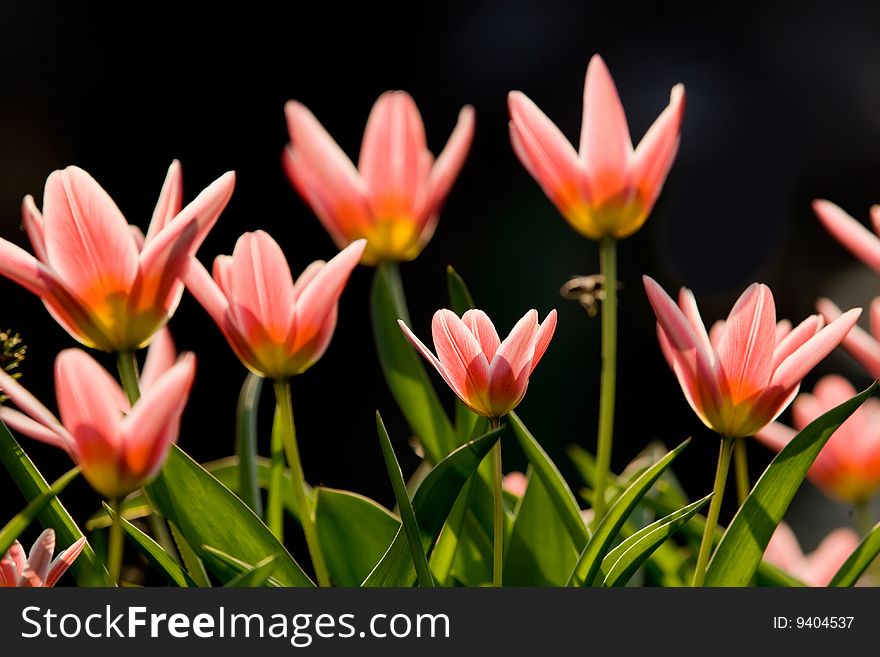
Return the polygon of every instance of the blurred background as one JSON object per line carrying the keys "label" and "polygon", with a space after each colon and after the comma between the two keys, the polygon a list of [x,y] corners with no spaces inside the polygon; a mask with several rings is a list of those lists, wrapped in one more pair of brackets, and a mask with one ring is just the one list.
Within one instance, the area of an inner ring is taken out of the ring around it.
{"label": "blurred background", "polygon": [[[669,291],[686,284],[695,291],[708,324],[725,315],[743,288],[757,279],[773,288],[779,316],[798,321],[814,311],[815,298],[828,295],[843,307],[867,304],[878,291],[877,277],[824,232],[809,208],[812,198],[827,197],[865,221],[869,205],[879,201],[880,143],[880,4],[847,2],[739,4],[737,13],[715,13],[699,2],[659,3],[625,9],[623,3],[499,0],[435,3],[249,3],[227,10],[215,4],[145,2],[136,6],[50,2],[4,3],[0,25],[0,236],[25,246],[19,206],[25,193],[40,199],[49,172],[73,163],[87,169],[111,195],[131,223],[146,227],[169,163],[181,159],[187,202],[224,171],[234,169],[239,179],[231,203],[198,254],[204,263],[232,250],[239,233],[265,228],[282,244],[296,273],[312,260],[332,257],[335,246],[284,176],[279,159],[287,138],[282,105],[290,98],[304,102],[353,159],[371,106],[382,91],[401,88],[412,93],[424,117],[430,149],[440,152],[464,103],[476,107],[477,129],[471,154],[445,206],[436,235],[419,259],[401,268],[416,333],[427,337],[433,310],[446,305],[445,266],[453,264],[504,335],[527,309],[560,310],[558,333],[534,378],[519,414],[572,482],[579,483],[564,451],[569,443],[595,449],[599,374],[599,320],[557,293],[568,277],[598,272],[597,246],[571,230],[516,159],[508,141],[506,93],[524,90],[575,143],[580,127],[584,73],[591,54],[601,53],[615,78],[636,142],[667,103],[672,85],[684,82],[688,98],[680,153],[656,208],[644,228],[618,248],[621,281],[618,396],[613,467],[619,470],[652,440],[673,446],[691,434],[696,439],[674,468],[693,498],[711,490],[719,440],[693,416],[659,350],[640,275],[650,273]],[[294,382],[294,406],[307,478],[311,483],[351,489],[391,505],[393,500],[375,432],[373,411],[381,409],[407,473],[418,463],[407,447],[408,430],[383,381],[373,346],[368,301],[372,269],[359,267],[342,297],[337,333],[324,359]],[[198,375],[181,431],[180,446],[201,461],[232,454],[235,402],[246,373],[204,311],[187,293],[170,325],[178,346],[198,353]],[[58,350],[75,345],[32,295],[0,278],[0,324],[19,332],[29,347],[21,382],[54,410],[52,363]],[[853,523],[847,508],[835,506],[806,483],[787,517],[810,550],[829,529]],[[821,374],[838,371],[863,388],[870,379],[855,362],[838,350],[806,379],[807,391]],[[23,438],[26,449],[50,479],[71,466],[60,452]],[[85,484],[79,480],[62,497],[79,519],[99,508]],[[0,473],[4,522],[25,504],[6,475]],[[754,443],[749,447],[753,481],[771,459],[771,452]],[[262,452],[267,454],[272,395],[264,394]],[[506,441],[506,470],[525,466],[514,441]],[[452,395],[436,376],[441,397],[451,406]]]}

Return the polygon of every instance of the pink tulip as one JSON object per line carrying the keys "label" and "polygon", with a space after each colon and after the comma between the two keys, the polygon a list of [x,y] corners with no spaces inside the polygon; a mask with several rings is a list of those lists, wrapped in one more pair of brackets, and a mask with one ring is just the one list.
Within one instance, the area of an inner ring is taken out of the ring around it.
{"label": "pink tulip", "polygon": [[528,479],[522,472],[514,471],[504,476],[502,483],[503,488],[508,492],[516,496],[521,497],[525,494],[528,483]]}
{"label": "pink tulip", "polygon": [[473,137],[474,111],[469,105],[462,109],[456,126],[445,148],[436,160],[427,148],[423,122],[413,99],[405,91],[383,93],[374,105],[367,122],[357,169],[308,109],[299,102],[288,101],[285,110],[291,142],[284,152],[283,163],[293,186],[310,205],[340,249],[363,237],[369,242],[362,257],[365,264],[414,259],[422,250],[434,232],[442,205],[465,160]]}
{"label": "pink tulip", "polygon": [[682,288],[678,306],[652,278],[643,277],[647,294],[658,320],[658,336],[663,353],[674,372],[691,407],[705,424],[721,435],[733,438],[753,435],[778,416],[797,394],[802,378],[842,341],[861,313],[861,309],[852,309],[824,328],[819,315],[809,317],[793,330],[777,326],[774,300],[769,287],[756,283],[748,287],[735,304],[726,321],[707,334],[692,291]]}
{"label": "pink tulip", "polygon": [[218,179],[181,211],[182,197],[180,165],[175,161],[170,168],[146,236],[129,224],[110,197],[88,173],[74,166],[52,173],[46,181],[42,215],[37,209],[32,196],[25,197],[23,204],[23,223],[36,257],[10,242],[0,239],[0,273],[21,285],[41,298],[52,316],[77,340],[88,346],[107,351],[131,350],[145,345],[174,312],[182,294],[181,273],[231,197],[235,175],[230,172]]}
{"label": "pink tulip", "polygon": [[842,528],[835,530],[826,536],[814,552],[805,555],[794,533],[786,523],[781,523],[772,537],[764,554],[764,560],[791,574],[810,586],[825,588],[859,543],[858,535],[851,529]]}
{"label": "pink tulip", "polygon": [[873,205],[870,210],[873,233],[835,204],[825,200],[815,200],[812,205],[814,211],[824,226],[834,237],[857,257],[874,270],[880,273],[880,238],[876,235],[880,235],[880,205]]}
{"label": "pink tulip", "polygon": [[195,355],[186,352],[174,363],[173,346],[166,331],[161,331],[151,346],[140,382],[142,396],[132,407],[117,381],[84,351],[77,349],[63,350],[55,361],[55,383],[61,421],[9,375],[0,370],[0,387],[21,411],[4,406],[0,407],[0,419],[16,430],[32,438],[64,449],[82,469],[83,474],[94,489],[109,499],[118,498],[141,487],[155,475],[163,464],[170,445],[177,440],[181,416],[195,375]]}
{"label": "pink tulip", "polygon": [[[872,301],[869,311],[871,334],[857,326],[854,327],[842,342],[842,347],[851,355],[875,378],[880,378],[880,296]],[[827,322],[833,321],[841,315],[841,310],[831,301],[827,299],[820,299],[817,303],[817,308]]]}
{"label": "pink tulip", "polygon": [[351,273],[358,263],[366,246],[366,240],[355,241],[326,263],[319,261],[311,263],[294,283],[287,261],[279,245],[266,232],[244,233],[238,240],[232,256],[219,256],[214,260],[213,276],[194,258],[185,277],[187,287],[212,317],[243,364],[258,375],[280,381],[304,372],[320,358],[328,347],[336,325],[338,300]]}
{"label": "pink tulip", "polygon": [[673,87],[670,102],[645,135],[637,148],[633,148],[624,110],[609,71],[599,55],[594,55],[587,69],[579,152],[575,151],[570,142],[538,107],[520,91],[510,92],[508,99],[511,143],[520,161],[571,225],[584,236],[593,239],[605,237],[624,238],[636,232],[644,223],[658,196],[678,150],[684,105],[684,87],[680,84]]}
{"label": "pink tulip", "polygon": [[77,558],[86,543],[86,538],[82,537],[52,560],[56,539],[54,529],[47,529],[42,532],[33,545],[29,555],[25,556],[25,550],[17,540],[0,561],[0,587],[30,587],[35,588],[52,587]]}
{"label": "pink tulip", "polygon": [[482,310],[469,310],[460,318],[450,310],[442,309],[433,314],[432,330],[437,357],[418,339],[402,320],[397,320],[408,339],[437,370],[446,382],[465,404],[477,414],[491,418],[500,418],[514,409],[524,397],[531,374],[544,354],[555,331],[557,315],[553,309],[539,325],[537,312],[531,309],[515,326],[507,338],[502,343],[492,322]]}
{"label": "pink tulip", "polygon": [[[873,397],[859,407],[833,434],[814,462],[808,474],[809,479],[829,496],[857,505],[867,502],[880,488],[880,401]],[[792,406],[793,429],[778,422],[771,423],[755,435],[762,442],[777,452],[790,442],[799,431],[822,414],[856,395],[858,391],[842,376],[831,375],[822,378],[816,385],[812,394],[801,394],[795,400]]]}

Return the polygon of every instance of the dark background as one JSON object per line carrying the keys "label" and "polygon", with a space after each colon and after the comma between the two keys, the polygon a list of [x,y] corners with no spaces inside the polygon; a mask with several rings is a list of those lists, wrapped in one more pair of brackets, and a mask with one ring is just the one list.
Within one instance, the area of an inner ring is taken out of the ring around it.
{"label": "dark background", "polygon": [[[96,176],[131,222],[145,229],[169,162],[182,160],[187,201],[223,171],[234,169],[239,179],[231,203],[198,254],[205,263],[231,250],[242,231],[264,228],[280,241],[297,273],[311,260],[333,256],[335,246],[283,175],[279,157],[287,138],[282,105],[293,97],[310,107],[346,152],[355,159],[369,108],[382,91],[402,88],[412,93],[425,119],[429,147],[439,153],[463,104],[475,105],[478,125],[471,154],[447,202],[436,235],[418,260],[401,266],[416,333],[428,337],[431,313],[446,304],[445,267],[454,264],[503,335],[528,308],[559,309],[559,328],[519,413],[573,482],[577,481],[563,450],[571,442],[595,448],[599,370],[599,322],[557,292],[568,277],[598,271],[596,245],[571,230],[516,159],[508,142],[506,93],[513,88],[526,92],[576,144],[580,124],[583,78],[590,55],[599,51],[613,71],[636,142],[666,104],[672,84],[683,81],[688,93],[681,150],[656,209],[643,229],[619,245],[621,281],[618,400],[614,466],[620,469],[652,439],[674,445],[690,434],[697,438],[675,467],[693,498],[711,489],[718,441],[691,413],[657,346],[653,319],[639,280],[647,272],[672,291],[683,284],[695,289],[707,324],[725,315],[744,286],[759,279],[775,292],[779,316],[798,321],[813,311],[815,299],[825,294],[845,306],[868,304],[877,289],[876,277],[825,233],[809,209],[811,198],[827,197],[864,220],[870,203],[880,201],[880,6],[844,2],[743,5],[738,13],[712,13],[704,3],[623,3],[498,0],[436,3],[238,3],[234,6],[145,3],[137,10],[93,3],[5,3],[0,21],[0,236],[24,245],[19,205],[27,192],[39,199],[46,176],[54,169],[75,163]],[[294,382],[294,403],[307,478],[314,483],[355,490],[391,505],[393,500],[374,431],[373,410],[382,410],[408,472],[417,461],[406,449],[407,429],[383,382],[373,347],[368,302],[371,269],[359,267],[341,299],[339,327],[325,358]],[[232,454],[234,406],[245,372],[205,312],[187,293],[170,325],[179,347],[199,354],[197,381],[185,415],[180,445],[201,461]],[[52,364],[56,352],[75,343],[50,318],[38,300],[3,278],[0,323],[20,332],[29,346],[22,382],[53,409]],[[849,523],[848,513],[805,486],[790,516],[808,548],[832,527]],[[837,371],[864,387],[869,377],[843,353],[835,353],[807,378],[807,390],[820,374]],[[57,451],[22,439],[49,479],[70,466]],[[79,518],[98,507],[79,481],[63,497]],[[766,449],[753,445],[750,464],[756,477],[771,457]],[[1,524],[24,504],[15,493],[6,497]],[[507,469],[524,467],[513,441],[506,448]],[[268,429],[271,396],[266,393],[263,428]],[[451,404],[452,394],[440,384],[440,396]],[[0,475],[0,490],[13,488]]]}

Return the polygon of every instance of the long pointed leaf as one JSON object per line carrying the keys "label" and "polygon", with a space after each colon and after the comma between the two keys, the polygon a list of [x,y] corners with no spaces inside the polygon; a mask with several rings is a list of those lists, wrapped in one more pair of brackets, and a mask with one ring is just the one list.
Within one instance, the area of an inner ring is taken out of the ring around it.
{"label": "long pointed leaf", "polygon": [[24,530],[32,523],[43,509],[79,474],[80,470],[76,467],[66,473],[52,484],[46,492],[40,494],[29,503],[26,508],[14,516],[0,531],[0,555],[4,555],[19,537]]}
{"label": "long pointed leaf", "polygon": [[674,460],[686,447],[689,443],[688,439],[647,470],[632,483],[610,508],[598,526],[581,554],[568,582],[568,586],[592,586],[600,569],[602,561],[623,524],[638,503]]}
{"label": "long pointed leaf", "polygon": [[271,577],[276,565],[277,555],[272,555],[255,565],[254,569],[249,572],[238,575],[224,585],[225,587],[236,588],[252,588],[265,586]]}
{"label": "long pointed leaf", "polygon": [[783,517],[816,457],[834,432],[859,406],[873,394],[877,386],[876,380],[868,389],[820,416],[801,431],[773,460],[764,472],[726,530],[709,564],[705,581],[705,586],[748,586],[758,567],[771,537]]}
{"label": "long pointed leaf", "polygon": [[849,587],[854,586],[865,571],[874,561],[880,553],[880,524],[877,524],[860,543],[844,563],[829,583],[829,587]]}

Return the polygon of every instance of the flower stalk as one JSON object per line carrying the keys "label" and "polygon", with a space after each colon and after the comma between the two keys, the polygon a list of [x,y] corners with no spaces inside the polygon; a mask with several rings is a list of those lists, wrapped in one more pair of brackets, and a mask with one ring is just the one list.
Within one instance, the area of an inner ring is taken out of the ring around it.
{"label": "flower stalk", "polygon": [[692,586],[697,587],[702,586],[706,575],[706,571],[712,551],[714,535],[721,507],[733,449],[736,438],[722,437],[718,464],[713,489],[713,495],[707,517],[704,533],[702,538]]}
{"label": "flower stalk", "polygon": [[[493,515],[493,587],[502,587],[504,526],[503,492],[502,487],[503,476],[501,446],[500,440],[497,440],[492,449]],[[498,430],[501,426],[501,418],[490,418],[490,430]]]}
{"label": "flower stalk", "polygon": [[595,521],[599,522],[605,514],[605,492],[612,453],[616,376],[617,320],[617,271],[616,240],[611,237],[604,237],[599,244],[601,273],[604,281],[604,295],[601,302],[602,324],[602,359],[600,387],[598,439],[593,507]]}

